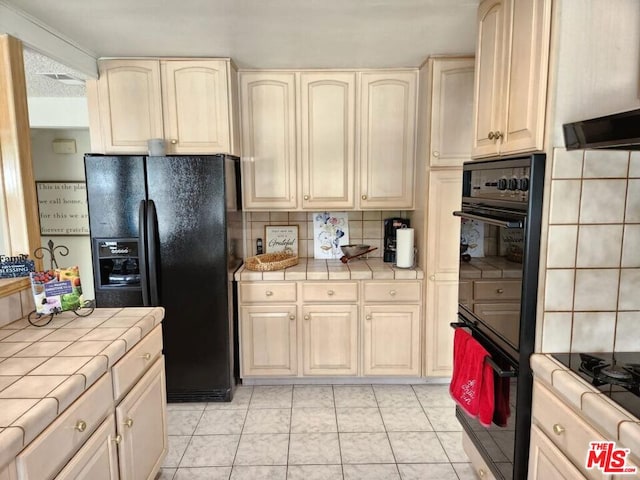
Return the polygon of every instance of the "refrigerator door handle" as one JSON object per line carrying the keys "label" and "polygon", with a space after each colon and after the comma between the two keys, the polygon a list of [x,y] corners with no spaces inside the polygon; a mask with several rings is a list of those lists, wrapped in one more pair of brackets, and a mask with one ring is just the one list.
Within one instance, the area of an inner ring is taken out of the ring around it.
{"label": "refrigerator door handle", "polygon": [[158,226],[156,209],[153,200],[149,200],[148,205],[146,221],[147,221],[148,244],[148,263],[150,306],[159,306],[158,263],[158,252],[157,248],[158,244]]}
{"label": "refrigerator door handle", "polygon": [[147,209],[146,200],[140,200],[138,224],[139,229],[138,247],[140,279],[142,295],[143,306],[150,306],[148,267],[147,245],[148,241],[148,237],[146,229],[147,221]]}

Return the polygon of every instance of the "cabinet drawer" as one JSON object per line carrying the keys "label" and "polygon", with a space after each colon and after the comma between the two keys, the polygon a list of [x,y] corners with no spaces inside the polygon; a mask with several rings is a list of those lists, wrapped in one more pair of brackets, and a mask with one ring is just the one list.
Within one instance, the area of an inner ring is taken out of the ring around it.
{"label": "cabinet drawer", "polygon": [[597,431],[590,426],[548,389],[536,381],[533,394],[533,414],[534,422],[561,451],[568,458],[577,466],[583,475],[590,479],[603,479],[602,473],[598,470],[586,470],[584,465],[590,442],[605,440]]}
{"label": "cabinet drawer", "polygon": [[516,300],[520,298],[521,294],[521,281],[514,281],[496,280],[484,281],[474,281],[474,300],[504,300],[509,299]]}
{"label": "cabinet drawer", "polygon": [[302,300],[306,302],[322,302],[326,301],[335,302],[356,302],[358,298],[358,286],[356,282],[341,283],[339,282],[308,282],[302,284]]}
{"label": "cabinet drawer", "polygon": [[119,400],[148,369],[162,352],[162,334],[161,325],[158,325],[121,359],[112,367],[114,395],[115,400]]}
{"label": "cabinet drawer", "polygon": [[419,302],[421,298],[421,283],[416,281],[397,281],[393,282],[364,282],[364,298],[365,302]]}
{"label": "cabinet drawer", "polygon": [[112,375],[108,372],[79,398],[26,448],[16,458],[19,477],[23,480],[44,480],[52,478],[68,461],[73,455],[87,440],[105,417],[113,408]]}
{"label": "cabinet drawer", "polygon": [[243,303],[257,302],[261,303],[272,302],[295,302],[297,297],[296,290],[296,284],[292,282],[286,283],[250,282],[252,283],[240,283],[240,302]]}

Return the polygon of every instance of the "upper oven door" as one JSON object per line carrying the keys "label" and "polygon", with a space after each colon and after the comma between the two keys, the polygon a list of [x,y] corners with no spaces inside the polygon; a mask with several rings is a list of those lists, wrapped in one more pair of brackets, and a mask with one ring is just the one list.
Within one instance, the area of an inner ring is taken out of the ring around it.
{"label": "upper oven door", "polygon": [[462,210],[453,213],[461,218],[461,256],[459,286],[460,314],[473,324],[487,337],[512,357],[516,357],[520,347],[520,329],[522,286],[526,217],[526,213],[522,211],[476,205],[464,204]]}

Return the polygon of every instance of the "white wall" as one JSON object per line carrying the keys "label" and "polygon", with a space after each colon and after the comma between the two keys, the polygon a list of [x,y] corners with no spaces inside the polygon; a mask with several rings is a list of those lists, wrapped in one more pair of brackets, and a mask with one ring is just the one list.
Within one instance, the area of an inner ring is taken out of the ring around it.
{"label": "white wall", "polygon": [[87,98],[85,97],[28,97],[29,124],[33,128],[88,128],[89,124]]}
{"label": "white wall", "polygon": [[[87,127],[80,129],[31,129],[31,142],[35,181],[85,181],[84,162],[83,157],[84,153],[90,152],[89,131]],[[85,300],[95,298],[92,271],[90,237],[86,236],[68,236],[42,237],[42,245],[45,246],[50,239],[57,245],[64,245],[68,247],[69,253],[67,257],[56,256],[58,263],[61,268],[78,265],[80,269]],[[52,143],[54,139],[72,139],[76,141],[77,154],[54,154]],[[49,256],[45,254],[45,267],[49,266]]]}

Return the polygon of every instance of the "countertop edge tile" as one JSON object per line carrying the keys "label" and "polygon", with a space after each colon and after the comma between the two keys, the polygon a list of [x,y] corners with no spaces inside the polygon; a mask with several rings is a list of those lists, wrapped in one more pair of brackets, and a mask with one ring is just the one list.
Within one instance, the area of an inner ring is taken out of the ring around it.
{"label": "countertop edge tile", "polygon": [[533,354],[530,359],[530,365],[535,375],[542,380],[549,386],[552,386],[552,375],[555,370],[565,370],[567,369],[552,358],[543,354]]}
{"label": "countertop edge tile", "polygon": [[618,439],[620,424],[624,421],[629,421],[632,419],[605,396],[600,393],[585,392],[582,397],[582,412],[593,422],[612,438]]}
{"label": "countertop edge tile", "polygon": [[597,393],[599,392],[593,387],[568,370],[555,370],[552,374],[552,385],[555,391],[559,393],[568,403],[578,410],[582,410],[582,397],[586,392]]}
{"label": "countertop edge tile", "polygon": [[43,398],[13,423],[22,429],[24,433],[23,446],[25,446],[38,436],[45,428],[53,422],[58,415],[58,401],[54,398]]}
{"label": "countertop edge tile", "polygon": [[640,462],[640,423],[637,421],[625,421],[620,424],[618,438],[619,442],[625,447],[631,449],[631,455],[636,462]]}
{"label": "countertop edge tile", "polygon": [[23,429],[17,426],[4,428],[0,433],[0,468],[2,468],[11,461],[12,461],[16,454],[20,452],[25,444],[24,437],[24,433]]}

